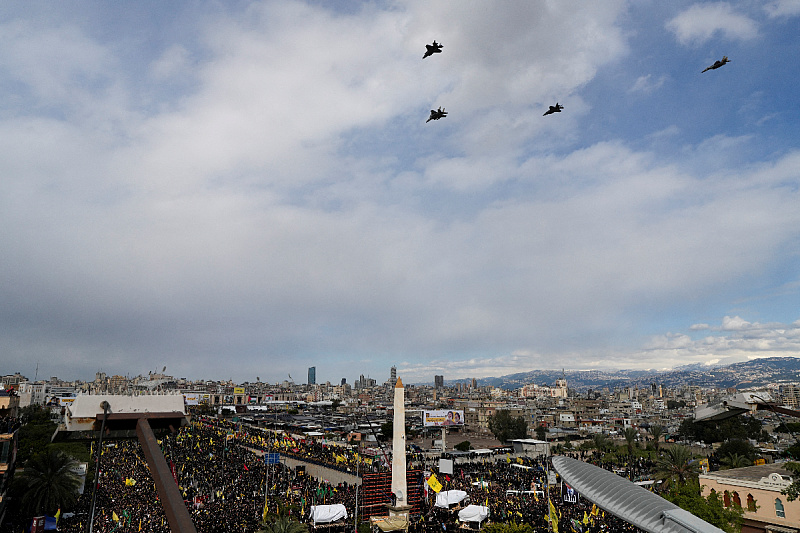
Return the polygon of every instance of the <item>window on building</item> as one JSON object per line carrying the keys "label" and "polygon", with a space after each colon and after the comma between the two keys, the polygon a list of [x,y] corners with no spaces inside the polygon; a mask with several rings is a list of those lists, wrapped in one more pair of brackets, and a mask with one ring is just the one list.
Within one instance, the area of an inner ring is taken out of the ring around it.
{"label": "window on building", "polygon": [[739,507],[741,507],[741,501],[740,497],[737,492],[734,491],[732,495],[733,501],[734,506]]}
{"label": "window on building", "polygon": [[747,499],[747,510],[751,512],[756,512],[757,510],[755,501],[752,494],[748,494]]}
{"label": "window on building", "polygon": [[785,513],[784,506],[781,500],[782,499],[776,498],[775,501],[775,510],[776,516],[781,518],[785,518]]}
{"label": "window on building", "polygon": [[725,507],[730,507],[731,503],[730,493],[726,490],[724,493],[723,498],[723,503]]}

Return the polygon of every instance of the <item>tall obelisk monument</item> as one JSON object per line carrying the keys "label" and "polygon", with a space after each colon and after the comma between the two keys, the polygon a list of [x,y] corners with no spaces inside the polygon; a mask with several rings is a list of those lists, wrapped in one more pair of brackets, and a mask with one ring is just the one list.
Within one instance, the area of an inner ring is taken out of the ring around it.
{"label": "tall obelisk monument", "polygon": [[394,408],[392,462],[392,475],[391,490],[397,499],[390,507],[390,516],[403,515],[407,518],[411,508],[408,504],[406,473],[407,466],[406,461],[405,411],[404,404],[404,389],[401,379],[398,378],[394,391]]}

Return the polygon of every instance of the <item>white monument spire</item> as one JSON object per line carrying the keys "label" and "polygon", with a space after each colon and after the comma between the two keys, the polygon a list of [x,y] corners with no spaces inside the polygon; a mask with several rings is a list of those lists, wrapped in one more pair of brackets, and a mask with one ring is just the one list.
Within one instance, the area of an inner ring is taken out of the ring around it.
{"label": "white monument spire", "polygon": [[404,388],[401,379],[398,379],[395,386],[394,393],[394,408],[392,462],[392,476],[391,489],[396,498],[396,501],[393,507],[402,508],[408,505],[408,500],[406,476],[406,447],[405,424],[404,393]]}

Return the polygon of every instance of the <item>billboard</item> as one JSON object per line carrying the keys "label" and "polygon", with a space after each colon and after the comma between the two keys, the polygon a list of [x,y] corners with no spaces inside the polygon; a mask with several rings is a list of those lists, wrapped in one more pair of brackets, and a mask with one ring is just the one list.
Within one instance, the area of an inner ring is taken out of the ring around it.
{"label": "billboard", "polygon": [[425,410],[423,413],[423,426],[428,427],[455,426],[464,426],[464,410]]}

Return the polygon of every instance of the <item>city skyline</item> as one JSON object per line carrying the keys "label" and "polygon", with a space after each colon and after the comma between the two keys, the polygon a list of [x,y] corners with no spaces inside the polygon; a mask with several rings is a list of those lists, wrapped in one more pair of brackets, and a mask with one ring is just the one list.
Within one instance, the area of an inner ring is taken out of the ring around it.
{"label": "city skyline", "polygon": [[[800,98],[796,90],[800,5],[800,1],[499,3],[397,1],[338,3],[278,2],[5,3],[0,8],[0,82],[4,88],[0,132],[5,148],[0,185],[0,366],[4,372],[77,379],[107,368],[124,375],[167,366],[176,377],[279,381],[313,367],[323,382],[363,374],[384,382],[392,365],[404,382],[496,376],[534,369],[657,369],[800,354],[800,140]],[[434,39],[443,45],[442,52],[421,58]],[[431,108],[449,113],[426,124]],[[702,72],[725,55],[731,63]],[[564,110],[543,116],[557,101]]]}

